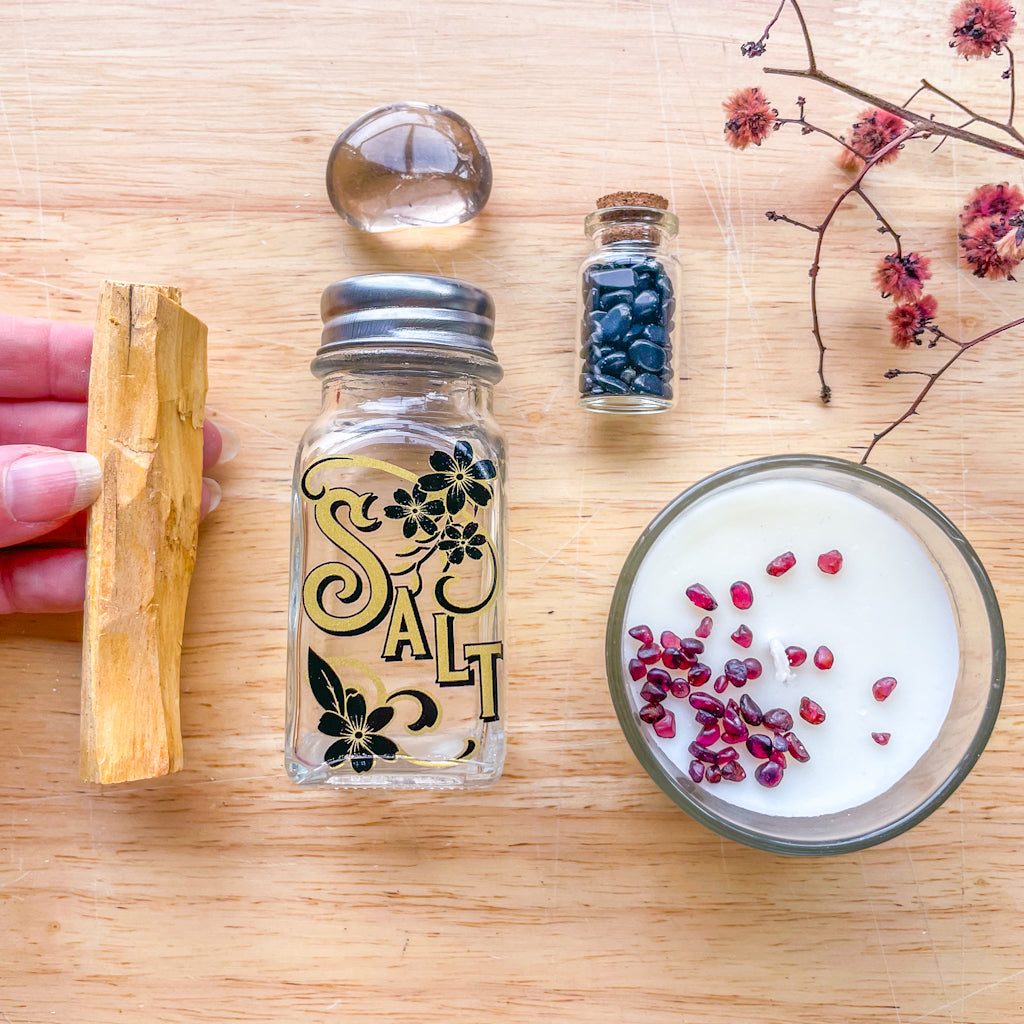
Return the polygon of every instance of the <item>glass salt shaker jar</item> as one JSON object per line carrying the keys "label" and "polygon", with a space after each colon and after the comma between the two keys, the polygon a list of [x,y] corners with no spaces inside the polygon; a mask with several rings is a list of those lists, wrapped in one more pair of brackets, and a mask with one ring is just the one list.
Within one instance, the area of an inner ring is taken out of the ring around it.
{"label": "glass salt shaker jar", "polygon": [[679,265],[675,256],[665,250],[678,231],[678,220],[668,209],[667,200],[655,193],[616,192],[598,199],[597,209],[586,218],[585,229],[595,246],[581,266],[579,405],[594,411],[614,413],[655,413],[672,407],[674,403],[674,368],[672,335],[675,329],[675,297],[679,281]]}
{"label": "glass salt shaker jar", "polygon": [[492,411],[493,388],[503,375],[491,345],[494,306],[487,292],[460,280],[390,272],[356,277],[330,284],[322,296],[323,340],[310,369],[322,382],[323,408],[300,442],[294,474],[285,769],[295,783],[312,786],[446,789],[485,786],[499,779],[505,757],[503,640],[505,567],[505,445]]}

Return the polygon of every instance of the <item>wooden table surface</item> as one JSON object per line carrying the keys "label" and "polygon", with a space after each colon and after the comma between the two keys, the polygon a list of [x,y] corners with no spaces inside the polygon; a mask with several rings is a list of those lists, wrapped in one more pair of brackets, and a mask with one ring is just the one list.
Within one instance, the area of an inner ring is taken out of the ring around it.
{"label": "wooden table surface", "polygon": [[[0,1021],[8,1022],[361,1021],[769,1022],[1011,1022],[1024,1017],[1021,643],[1024,638],[1021,332],[991,341],[960,362],[916,418],[879,447],[871,462],[933,499],[967,535],[989,570],[1006,618],[1010,670],[1001,719],[974,773],[929,820],[888,845],[816,861],[767,855],[717,838],[673,806],[636,763],[616,723],[603,672],[603,626],[618,568],[643,525],[676,493],[708,473],[753,456],[808,451],[856,459],[873,432],[904,410],[921,378],[882,379],[887,367],[932,368],[939,352],[895,352],[870,270],[889,247],[862,206],[842,211],[822,262],[821,297],[835,399],[828,409],[818,402],[807,304],[812,236],[763,216],[771,208],[816,223],[845,181],[829,142],[787,130],[742,154],[723,144],[721,100],[740,85],[761,84],[785,115],[803,91],[812,118],[841,131],[863,104],[796,81],[765,77],[737,51],[774,13],[775,0],[710,4],[687,0],[398,0],[226,2],[11,0],[0,8],[0,310],[91,322],[102,278],[175,284],[210,329],[210,409],[243,438],[240,456],[218,472],[225,499],[204,528],[182,659],[186,771],[157,781],[101,789],[78,781],[79,617],[19,617],[0,623]],[[497,349],[507,372],[496,401],[511,451],[509,760],[497,787],[469,795],[344,795],[292,787],[282,770],[290,469],[296,442],[320,401],[307,365],[318,340],[320,289],[335,278],[387,268],[461,276],[492,290],[498,307]],[[663,191],[681,218],[683,381],[679,408],[658,417],[602,418],[574,403],[575,271],[587,247],[581,223],[597,195],[620,187]],[[467,117],[487,142],[496,174],[486,213],[461,229],[361,237],[333,214],[323,190],[324,165],[336,133],[371,106],[406,97],[446,104]],[[1020,314],[1024,284],[980,282],[956,267],[955,215],[974,184],[1021,179],[1019,162],[949,143],[933,154],[921,144],[876,174],[873,195],[903,231],[906,247],[931,252],[943,323],[964,338]],[[824,67],[903,100],[923,76],[1003,116],[1002,62],[959,62],[947,47],[946,4],[927,0],[807,0],[806,13]],[[793,16],[787,13],[772,39],[771,63],[801,61]]]}

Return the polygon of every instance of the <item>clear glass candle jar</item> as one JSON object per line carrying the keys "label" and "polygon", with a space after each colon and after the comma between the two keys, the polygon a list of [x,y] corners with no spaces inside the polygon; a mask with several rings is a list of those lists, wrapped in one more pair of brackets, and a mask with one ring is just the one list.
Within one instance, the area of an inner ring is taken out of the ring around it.
{"label": "clear glass candle jar", "polygon": [[494,309],[488,293],[462,281],[419,275],[375,273],[329,285],[322,295],[323,339],[311,370],[323,382],[321,411],[300,442],[295,466],[289,628],[286,770],[295,783],[317,786],[400,788],[460,788],[492,784],[501,774],[505,754],[503,665],[505,508],[505,446],[492,409],[493,387],[503,376],[491,345]]}
{"label": "clear glass candle jar", "polygon": [[586,218],[585,228],[595,247],[582,264],[580,274],[579,404],[593,411],[616,413],[655,413],[671,408],[675,399],[675,368],[673,340],[679,273],[678,261],[666,248],[678,231],[678,223],[663,197],[648,193],[618,192],[598,199],[598,208]]}
{"label": "clear glass candle jar", "polygon": [[968,775],[984,749],[999,713],[1006,672],[1006,645],[998,600],[984,567],[968,541],[943,513],[903,483],[865,466],[819,455],[782,455],[734,465],[693,485],[667,505],[642,532],[623,567],[613,596],[606,635],[606,668],[612,699],[626,739],[651,779],[686,813],[727,838],[767,851],[798,856],[832,855],[860,850],[899,836],[934,812]]}

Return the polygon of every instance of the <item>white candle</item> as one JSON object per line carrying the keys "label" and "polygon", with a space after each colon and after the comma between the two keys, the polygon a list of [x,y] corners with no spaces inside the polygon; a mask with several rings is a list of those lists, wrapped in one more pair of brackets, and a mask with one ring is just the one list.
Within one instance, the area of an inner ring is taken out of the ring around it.
{"label": "white candle", "polygon": [[[691,638],[703,615],[715,620],[700,660],[712,668],[712,681],[694,690],[726,700],[748,694],[765,711],[779,706],[792,713],[795,731],[811,756],[805,764],[789,756],[782,781],[772,789],[758,784],[753,772],[761,762],[736,743],[747,778],[739,782],[699,783],[724,801],[761,813],[800,817],[833,813],[861,805],[889,789],[910,770],[937,737],[950,706],[960,663],[956,622],[944,581],[918,540],[888,514],[856,496],[810,479],[755,479],[709,495],[687,509],[653,542],[638,570],[627,600],[622,645],[625,665],[640,645],[625,632],[640,623],[651,627],[656,644],[663,629]],[[650,743],[659,746],[685,777],[692,755],[686,750],[700,728],[688,701],[668,694],[663,703],[676,717],[676,737],[660,738],[647,723],[639,727]],[[712,686],[727,659],[756,657],[765,668],[761,678],[717,695]],[[684,594],[693,583],[704,584],[719,603],[715,611],[700,610]],[[753,589],[753,607],[739,611],[730,599],[730,584],[746,580]],[[765,573],[767,562],[787,550],[796,554],[796,565],[777,579]],[[817,702],[827,713],[823,724],[807,724],[798,713],[803,696]],[[843,555],[843,567],[833,576],[818,569],[817,557],[835,548]],[[793,644],[807,651],[807,662],[797,667],[776,664],[781,650]],[[898,684],[885,701],[876,700],[871,685],[883,677],[894,677]],[[821,644],[830,648],[835,662],[828,671],[814,667],[814,652]],[[742,649],[729,637],[741,623],[754,635],[750,648]],[[631,683],[636,707],[642,707],[641,680]],[[891,733],[889,744],[878,745],[871,733]],[[771,733],[768,728],[748,726],[750,733]],[[686,677],[686,667],[669,674]]]}

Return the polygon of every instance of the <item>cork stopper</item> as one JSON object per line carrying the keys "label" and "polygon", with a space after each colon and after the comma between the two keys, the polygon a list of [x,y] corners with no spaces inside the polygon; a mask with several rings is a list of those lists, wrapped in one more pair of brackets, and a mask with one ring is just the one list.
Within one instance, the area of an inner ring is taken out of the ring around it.
{"label": "cork stopper", "polygon": [[659,194],[636,191],[617,191],[598,198],[596,205],[598,209],[606,209],[611,207],[630,206],[637,206],[663,210],[668,210],[668,200]]}
{"label": "cork stopper", "polygon": [[[634,241],[652,242],[657,240],[658,232],[651,222],[651,218],[661,219],[660,210],[672,217],[668,212],[668,200],[659,194],[639,191],[623,190],[604,195],[597,200],[597,212],[595,216],[604,227],[603,242]],[[659,211],[645,214],[640,211]],[[610,211],[603,214],[599,211]]]}

